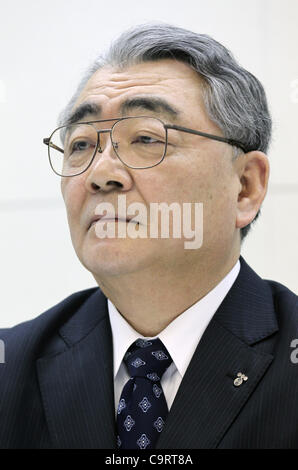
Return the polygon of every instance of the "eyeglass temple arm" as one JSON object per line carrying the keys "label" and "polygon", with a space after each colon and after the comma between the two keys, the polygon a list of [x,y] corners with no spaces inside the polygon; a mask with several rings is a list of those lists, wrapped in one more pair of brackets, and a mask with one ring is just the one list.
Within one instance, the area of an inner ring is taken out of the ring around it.
{"label": "eyeglass temple arm", "polygon": [[243,145],[243,144],[235,140],[222,137],[207,133],[202,132],[179,126],[173,125],[166,125],[165,127],[169,129],[179,130],[180,131],[192,134],[197,135],[215,140],[222,142],[224,142],[234,146],[238,147],[246,153],[247,151]]}
{"label": "eyeglass temple arm", "polygon": [[[51,142],[50,143],[50,138],[44,138],[43,141],[44,144],[64,154],[64,150],[57,146]],[[110,129],[104,129],[97,131],[99,133],[97,134],[109,132],[112,130]],[[99,145],[100,147],[100,143],[99,141]]]}
{"label": "eyeglass temple arm", "polygon": [[50,142],[50,138],[44,138],[43,141],[44,144],[57,150],[61,152],[62,153],[64,153],[64,150]]}

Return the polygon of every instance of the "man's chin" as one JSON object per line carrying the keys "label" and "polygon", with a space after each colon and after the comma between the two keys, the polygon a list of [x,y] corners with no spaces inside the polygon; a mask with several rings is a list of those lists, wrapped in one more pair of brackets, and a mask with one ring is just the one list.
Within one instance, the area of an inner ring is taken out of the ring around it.
{"label": "man's chin", "polygon": [[140,240],[131,240],[132,243],[125,243],[126,240],[116,239],[101,239],[96,243],[85,245],[81,253],[77,253],[79,259],[85,268],[92,273],[95,278],[114,276],[119,276],[135,272],[145,267],[148,262],[148,254],[140,245]]}

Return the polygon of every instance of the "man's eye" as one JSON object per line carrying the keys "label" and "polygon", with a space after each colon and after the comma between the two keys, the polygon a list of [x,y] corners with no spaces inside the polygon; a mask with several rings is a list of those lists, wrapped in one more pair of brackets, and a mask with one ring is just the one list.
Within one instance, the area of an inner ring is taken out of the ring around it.
{"label": "man's eye", "polygon": [[80,152],[85,151],[89,149],[91,145],[89,142],[81,140],[82,141],[77,141],[72,144],[71,147],[71,152],[75,152],[78,151]]}
{"label": "man's eye", "polygon": [[165,143],[161,140],[159,140],[159,139],[144,135],[142,135],[135,138],[132,143],[150,144],[161,143]]}

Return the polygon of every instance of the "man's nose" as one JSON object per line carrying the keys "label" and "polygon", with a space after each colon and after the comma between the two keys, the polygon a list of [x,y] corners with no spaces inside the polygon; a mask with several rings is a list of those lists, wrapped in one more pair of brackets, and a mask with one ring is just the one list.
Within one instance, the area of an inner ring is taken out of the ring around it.
{"label": "man's nose", "polygon": [[114,150],[109,135],[107,139],[100,139],[100,144],[96,152],[96,154],[87,172],[87,176],[85,182],[88,191],[95,193],[99,191],[109,192],[115,189],[122,191],[127,191],[132,188],[133,181],[128,167],[123,164],[117,156]]}

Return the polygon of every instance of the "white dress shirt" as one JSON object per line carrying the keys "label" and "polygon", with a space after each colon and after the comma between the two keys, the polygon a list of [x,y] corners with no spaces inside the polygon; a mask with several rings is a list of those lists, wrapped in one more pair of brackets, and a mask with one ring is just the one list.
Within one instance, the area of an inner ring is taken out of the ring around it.
{"label": "white dress shirt", "polygon": [[134,330],[118,311],[111,301],[108,298],[108,309],[112,332],[113,342],[114,391],[115,405],[115,414],[117,414],[117,409],[121,394],[124,386],[130,377],[125,364],[123,358],[127,350],[134,341],[139,338],[148,339],[153,339],[158,337],[163,343],[172,357],[173,362],[162,376],[161,383],[168,407],[170,409],[183,377],[199,342],[210,321],[235,281],[240,271],[240,262],[239,259],[229,273],[222,279],[220,283],[201,299],[186,310],[171,322],[166,328],[153,338],[144,337]]}

